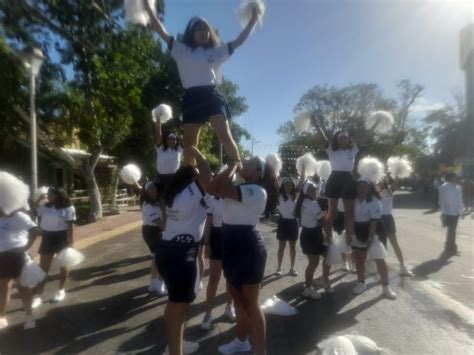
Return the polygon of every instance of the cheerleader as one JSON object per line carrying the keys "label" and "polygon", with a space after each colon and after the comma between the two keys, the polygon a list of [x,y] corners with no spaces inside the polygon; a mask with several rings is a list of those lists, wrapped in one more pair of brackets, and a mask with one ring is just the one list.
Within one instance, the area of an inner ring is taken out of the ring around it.
{"label": "cheerleader", "polygon": [[[47,195],[47,202],[42,207],[36,204],[40,201],[36,201],[35,209],[40,221],[40,227],[42,231],[41,243],[39,248],[40,260],[40,266],[47,275],[48,275],[54,256],[69,247],[73,247],[73,235],[74,229],[73,224],[76,219],[76,214],[74,206],[71,203],[68,195],[63,188],[49,187]],[[65,267],[60,268],[59,288],[54,297],[52,302],[60,302],[64,300],[66,296],[65,288],[69,273],[69,269]],[[46,279],[36,287],[32,305],[33,309],[39,307],[42,303],[42,295],[46,283]]]}
{"label": "cheerleader", "polygon": [[157,178],[156,179],[160,186],[160,190],[163,191],[171,180],[173,176],[179,168],[183,153],[183,149],[177,134],[173,132],[166,133],[163,138],[161,121],[157,118],[155,127],[156,159]]}
{"label": "cheerleader", "polygon": [[366,290],[365,275],[366,260],[368,255],[374,259],[383,284],[383,295],[390,299],[395,299],[396,295],[389,285],[387,266],[385,262],[386,252],[377,234],[377,230],[381,223],[381,212],[380,199],[374,186],[369,179],[362,177],[357,180],[356,185],[356,199],[354,208],[355,214],[355,236],[349,237],[353,251],[352,256],[355,262],[358,282],[356,286],[352,291],[356,294],[361,294]]}
{"label": "cheerleader", "polygon": [[169,299],[165,311],[165,322],[166,336],[170,354],[175,355],[194,352],[199,348],[199,344],[192,342],[183,342],[183,336],[185,317],[190,305],[195,299],[199,281],[199,271],[197,259],[198,250],[203,233],[206,217],[206,205],[204,201],[205,194],[203,188],[209,184],[211,177],[211,171],[205,159],[201,155],[198,161],[198,170],[190,166],[181,167],[173,177],[164,193],[164,201],[166,205],[167,221],[162,237],[155,253],[156,266],[166,285]]}
{"label": "cheerleader", "polygon": [[[321,296],[312,286],[315,271],[319,263],[320,256],[326,257],[330,241],[328,237],[324,238],[322,227],[325,229],[326,236],[330,236],[331,230],[324,219],[326,213],[322,210],[317,201],[317,185],[310,181],[305,181],[302,190],[295,207],[295,217],[299,219],[302,229],[300,235],[300,239],[301,249],[308,259],[308,264],[305,271],[305,282],[302,296],[308,298],[320,300]],[[329,283],[330,264],[323,262],[323,273],[322,280],[324,288],[327,293],[332,293],[333,291]]]}
{"label": "cheerleader", "polygon": [[447,231],[445,247],[445,253],[450,254],[457,254],[456,235],[456,230],[459,218],[462,214],[464,209],[462,197],[462,191],[460,185],[460,179],[455,173],[449,172],[445,178],[446,182],[439,187],[439,204],[441,212],[443,227],[447,227]]}
{"label": "cheerleader", "polygon": [[[266,207],[267,192],[262,186],[266,187],[272,193],[278,191],[278,184],[274,170],[261,158],[255,157],[243,162],[242,168],[239,173],[245,183],[235,186],[232,182],[232,178],[240,164],[235,163],[218,175],[212,182],[208,192],[223,199],[223,225],[222,230],[223,264],[224,274],[227,280],[229,289],[233,298],[236,314],[236,338],[229,343],[218,347],[221,353],[228,354],[253,350],[254,354],[265,355],[266,331],[265,318],[259,304],[259,294],[264,273],[267,255],[266,248],[257,226],[260,217]],[[250,333],[251,346],[247,338]]]}
{"label": "cheerleader", "polygon": [[[258,19],[257,9],[253,12],[253,16],[246,27],[237,39],[226,44],[221,44],[216,32],[206,20],[200,17],[193,17],[186,27],[182,42],[169,35],[160,20],[156,17],[147,0],[144,0],[146,10],[151,19],[151,24],[168,46],[172,56],[176,62],[180,76],[182,85],[185,90],[183,101],[183,120],[184,130],[183,137],[184,145],[197,147],[200,130],[203,124],[209,121],[214,129],[226,153],[231,161],[240,161],[238,149],[231,133],[228,121],[230,114],[224,97],[217,89],[222,80],[221,66],[244,41],[248,38]],[[193,160],[185,154],[185,165],[192,164]]]}
{"label": "cheerleader", "polygon": [[[212,326],[212,310],[214,305],[214,301],[222,272],[222,212],[222,199],[208,195],[206,199],[206,203],[208,207],[207,217],[205,230],[203,238],[204,242],[204,256],[209,259],[209,279],[206,292],[206,312],[200,327],[204,330],[210,330]],[[235,321],[235,310],[232,301],[232,297],[227,289],[226,295],[227,301],[224,314],[230,321]]]}
{"label": "cheerleader", "polygon": [[279,244],[277,258],[278,256],[278,267],[276,273],[277,276],[281,276],[282,272],[281,268],[285,249],[287,242],[289,243],[290,253],[290,263],[291,265],[289,273],[292,276],[298,276],[298,272],[294,269],[296,254],[296,244],[298,237],[298,222],[294,215],[295,204],[297,197],[296,186],[292,179],[287,178],[282,181],[279,194],[279,201],[278,210],[280,214],[276,233]]}
{"label": "cheerleader", "polygon": [[327,183],[324,179],[320,178],[319,182],[319,186],[318,193],[317,201],[322,210],[326,212],[328,211],[328,198],[327,198],[325,193],[326,191],[326,187]]}
{"label": "cheerleader", "polygon": [[150,252],[153,257],[150,268],[151,272],[151,281],[149,287],[149,292],[156,292],[161,295],[165,295],[167,292],[164,282],[162,281],[155,264],[154,257],[158,245],[163,231],[162,228],[163,224],[162,213],[158,200],[158,193],[156,185],[152,182],[146,182],[142,190],[140,198],[141,213],[143,222],[142,231],[142,236]]}
{"label": "cheerleader", "polygon": [[381,219],[385,228],[388,237],[400,264],[400,274],[403,276],[413,276],[413,273],[405,266],[403,257],[402,252],[398,243],[396,234],[396,230],[395,221],[392,214],[393,206],[393,192],[397,189],[398,185],[398,179],[395,179],[393,184],[390,185],[386,178],[379,183],[378,187],[380,191],[381,201]]}

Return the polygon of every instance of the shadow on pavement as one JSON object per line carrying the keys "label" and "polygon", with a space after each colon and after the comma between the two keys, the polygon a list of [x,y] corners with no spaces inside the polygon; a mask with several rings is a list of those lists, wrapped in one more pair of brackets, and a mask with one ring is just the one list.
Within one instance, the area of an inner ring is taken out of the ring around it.
{"label": "shadow on pavement", "polygon": [[435,259],[429,260],[419,265],[412,269],[412,272],[418,277],[425,279],[427,279],[430,274],[436,273],[444,267],[448,265],[452,262],[450,259],[451,255],[447,254],[444,252],[439,255],[439,257]]}

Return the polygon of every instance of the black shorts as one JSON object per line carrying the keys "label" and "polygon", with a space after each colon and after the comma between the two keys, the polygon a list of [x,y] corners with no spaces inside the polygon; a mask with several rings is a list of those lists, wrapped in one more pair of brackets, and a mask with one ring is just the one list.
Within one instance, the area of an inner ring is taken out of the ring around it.
{"label": "black shorts", "polygon": [[39,255],[53,255],[58,253],[67,248],[70,244],[68,238],[68,233],[66,229],[62,231],[43,231],[42,236],[42,240],[39,249]]}
{"label": "black shorts", "polygon": [[389,215],[383,215],[382,214],[381,219],[385,228],[386,233],[391,234],[395,234],[396,232],[396,227],[394,219],[392,215],[391,214]]}
{"label": "black shorts", "polygon": [[175,174],[160,174],[158,172],[155,180],[154,183],[160,197],[163,193],[167,188],[167,187],[173,178]]}
{"label": "black shorts", "polygon": [[328,211],[328,199],[324,197],[319,197],[318,196],[317,201],[322,211]]}
{"label": "black shorts", "polygon": [[296,241],[298,238],[298,223],[296,219],[295,218],[289,219],[281,217],[280,216],[278,223],[276,235],[278,240],[283,241]]}
{"label": "black shorts", "polygon": [[358,242],[363,244],[366,246],[355,246],[351,245],[353,249],[366,250],[367,250],[367,244],[369,236],[370,224],[370,222],[355,222],[354,224],[354,228],[355,236]]}
{"label": "black shorts", "polygon": [[143,225],[142,228],[142,236],[149,249],[152,254],[155,253],[162,235],[162,229],[158,226],[147,225]]}
{"label": "black shorts", "polygon": [[320,255],[325,256],[328,250],[328,246],[324,244],[324,238],[321,226],[314,227],[316,228],[311,228],[303,227],[301,231],[300,238],[300,244],[304,255]]}
{"label": "black shorts", "polygon": [[211,116],[222,115],[229,120],[231,116],[224,97],[218,90],[216,86],[199,86],[186,89],[183,98],[183,124],[191,123],[194,124],[206,124]]}
{"label": "black shorts", "polygon": [[21,274],[24,265],[26,261],[24,248],[16,248],[4,252],[0,252],[0,279],[17,279]]}
{"label": "black shorts", "polygon": [[199,244],[195,242],[193,236],[177,241],[177,238],[184,236],[177,236],[171,241],[161,240],[155,253],[155,263],[160,274],[165,282],[168,291],[169,301],[176,303],[191,303],[195,300],[196,296],[197,285],[199,281],[197,258]]}
{"label": "black shorts", "polygon": [[235,288],[240,289],[242,285],[249,285],[260,284],[263,279],[267,257],[267,253],[265,245],[260,233],[254,226],[238,225],[231,225],[223,224],[222,231],[222,239],[223,253],[222,258],[224,274],[228,282]]}
{"label": "black shorts", "polygon": [[210,259],[213,260],[222,260],[222,240],[221,236],[222,232],[222,228],[220,227],[216,227],[212,226],[210,232],[209,240],[209,244],[211,251]]}
{"label": "black shorts", "polygon": [[347,200],[354,200],[356,197],[356,185],[355,180],[351,172],[333,171],[328,179],[326,186],[325,195],[328,198],[332,198],[337,199],[341,198]]}
{"label": "black shorts", "polygon": [[341,211],[337,211],[336,217],[333,223],[333,229],[336,233],[340,235],[344,230],[345,229],[344,220],[345,213]]}

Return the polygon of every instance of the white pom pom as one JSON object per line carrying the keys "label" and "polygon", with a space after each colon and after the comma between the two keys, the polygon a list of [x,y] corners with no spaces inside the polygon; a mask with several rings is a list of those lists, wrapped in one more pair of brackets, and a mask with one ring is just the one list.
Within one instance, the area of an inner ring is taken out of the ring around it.
{"label": "white pom pom", "polygon": [[85,258],[84,254],[80,252],[73,248],[70,248],[70,247],[63,250],[59,253],[57,257],[58,261],[60,267],[69,268],[75,267],[83,262]]}
{"label": "white pom pom", "polygon": [[379,122],[375,130],[380,133],[386,133],[391,130],[394,123],[394,119],[393,115],[389,112],[385,111],[375,111],[368,115],[366,119],[366,128],[368,129],[372,128],[375,123]]}
{"label": "white pom pom", "polygon": [[343,264],[343,262],[344,262],[342,257],[341,252],[333,241],[331,241],[328,250],[325,260],[325,264],[332,266]]}
{"label": "white pom pom", "polygon": [[172,109],[169,105],[163,104],[161,104],[152,110],[152,118],[153,122],[156,122],[157,118],[161,123],[165,123],[167,121],[172,118],[173,114]]}
{"label": "white pom pom", "polygon": [[253,12],[255,8],[257,9],[258,19],[258,23],[261,27],[263,24],[263,19],[265,12],[266,8],[263,0],[244,0],[239,7],[237,11],[237,16],[243,28],[245,28],[249,22],[252,17]]}
{"label": "white pom pom", "polygon": [[345,336],[335,336],[322,341],[317,345],[321,355],[356,355],[358,354],[353,345],[351,341]]}
{"label": "white pom pom", "polygon": [[[124,0],[125,16],[125,20],[132,23],[139,24],[146,26],[150,22],[150,18],[145,8],[142,0]],[[155,9],[155,0],[148,0],[150,5],[151,9]]]}
{"label": "white pom pom", "polygon": [[318,162],[318,171],[317,173],[319,177],[326,181],[328,181],[328,179],[332,171],[331,165],[329,161],[325,160]]}
{"label": "white pom pom", "polygon": [[310,111],[302,111],[295,116],[293,120],[294,125],[297,131],[301,133],[302,132],[307,132],[310,127],[311,120],[312,114]]}
{"label": "white pom pom", "polygon": [[26,287],[33,288],[38,284],[43,281],[46,276],[43,270],[28,256],[26,256],[26,260],[21,272],[20,279],[20,284]]}
{"label": "white pom pom", "polygon": [[377,235],[375,235],[373,240],[368,250],[367,255],[367,259],[370,260],[375,260],[386,259],[387,257],[387,251],[384,246],[382,242],[379,239]]}
{"label": "white pom pom", "polygon": [[129,164],[125,166],[124,166],[120,172],[119,174],[122,180],[127,184],[133,185],[138,182],[138,181],[141,177],[142,174],[140,169],[137,165],[133,164]]}
{"label": "white pom pom", "polygon": [[43,187],[38,188],[35,192],[33,196],[33,201],[36,202],[42,197],[48,194],[48,189],[50,189],[46,186],[41,186]]}
{"label": "white pom pom", "polygon": [[296,160],[296,168],[300,176],[302,175],[303,170],[303,166],[304,168],[306,176],[312,176],[316,174],[318,169],[318,164],[316,160],[311,153],[306,153],[306,154],[300,157]]}
{"label": "white pom pom", "polygon": [[346,238],[344,234],[340,234],[342,235],[337,235],[335,238],[335,244],[340,253],[346,254],[350,254],[352,253],[352,249],[350,245],[348,244],[347,243]]}
{"label": "white pom pom", "polygon": [[278,177],[282,168],[282,161],[278,155],[274,154],[269,154],[265,159],[266,162],[268,166],[272,168],[276,176]]}
{"label": "white pom pom", "polygon": [[286,302],[280,299],[275,295],[274,295],[269,298],[263,302],[263,303],[260,307],[265,314],[269,314],[281,316],[290,316],[295,315],[298,313],[297,309],[292,306]]}
{"label": "white pom pom", "polygon": [[387,161],[387,170],[389,171],[392,178],[408,178],[411,174],[413,171],[413,169],[409,160],[404,157],[399,157],[393,156],[395,157],[390,157]]}
{"label": "white pom pom", "polygon": [[380,354],[381,350],[384,350],[380,348],[379,348],[375,342],[371,339],[367,337],[361,335],[351,334],[347,334],[349,335],[345,335],[352,343],[355,349],[359,354],[372,355]]}
{"label": "white pom pom", "polygon": [[27,203],[30,193],[29,187],[25,183],[14,176],[6,172],[0,171],[0,209],[4,214],[8,215],[17,210],[24,208]]}
{"label": "white pom pom", "polygon": [[359,161],[358,168],[358,173],[363,177],[370,179],[374,184],[382,180],[384,176],[384,167],[382,163],[376,158],[368,156]]}

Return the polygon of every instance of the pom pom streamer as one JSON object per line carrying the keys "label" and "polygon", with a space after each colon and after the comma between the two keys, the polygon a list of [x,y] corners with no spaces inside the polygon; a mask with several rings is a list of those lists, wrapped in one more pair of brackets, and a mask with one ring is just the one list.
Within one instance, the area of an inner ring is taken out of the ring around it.
{"label": "pom pom streamer", "polygon": [[26,260],[21,272],[20,279],[20,284],[26,287],[31,288],[35,287],[38,284],[43,281],[46,275],[42,269],[32,260],[30,256],[26,255]]}
{"label": "pom pom streamer", "polygon": [[347,243],[344,233],[340,235],[337,235],[335,238],[335,245],[339,251],[339,252],[344,254],[348,254],[348,255],[352,253],[352,249],[350,245],[348,244]]}
{"label": "pom pom streamer", "polygon": [[303,171],[303,166],[305,171],[306,176],[312,176],[316,174],[318,170],[318,163],[311,153],[306,153],[306,154],[300,157],[296,160],[296,168],[300,176],[302,175]]}
{"label": "pom pom streamer", "polygon": [[368,250],[367,255],[367,259],[370,260],[375,260],[386,259],[387,255],[387,251],[377,235],[375,235],[373,240]]}
{"label": "pom pom streamer", "polygon": [[367,156],[359,161],[358,168],[358,173],[363,177],[367,178],[374,183],[376,183],[382,180],[384,176],[384,165],[376,158],[371,156]]}
{"label": "pom pom streamer", "polygon": [[66,248],[59,253],[57,257],[60,267],[69,268],[75,267],[83,262],[85,258],[84,254],[80,252],[73,248]]}
{"label": "pom pom streamer", "polygon": [[334,242],[332,240],[331,242],[328,249],[327,255],[325,259],[325,263],[328,265],[333,266],[343,264],[343,261],[344,262],[342,257],[341,252]]}
{"label": "pom pom streamer", "polygon": [[408,178],[411,174],[413,171],[413,169],[409,160],[404,157],[399,157],[393,156],[395,157],[390,157],[387,161],[387,169],[390,173],[390,175],[394,178]]}
{"label": "pom pom streamer", "polygon": [[317,173],[319,177],[326,181],[328,181],[330,175],[332,171],[331,165],[329,161],[328,160],[318,161],[318,169]]}
{"label": "pom pom streamer", "polygon": [[269,314],[283,316],[290,316],[295,315],[298,313],[297,309],[292,306],[286,302],[281,300],[275,295],[274,295],[262,303],[261,308],[265,314]]}
{"label": "pom pom streamer", "polygon": [[129,164],[125,166],[124,166],[120,172],[119,174],[122,180],[127,184],[133,185],[138,182],[138,181],[141,177],[142,174],[140,169],[137,165],[133,164]]}
{"label": "pom pom streamer", "polygon": [[312,114],[310,111],[305,111],[298,113],[294,118],[293,122],[295,127],[298,132],[304,132],[309,131]]}
{"label": "pom pom streamer", "polygon": [[367,337],[361,335],[353,334],[347,334],[349,335],[345,335],[351,342],[358,354],[364,354],[369,355],[374,354],[372,355],[380,354],[383,349],[379,348],[375,342],[371,339]]}
{"label": "pom pom streamer", "polygon": [[47,186],[43,186],[39,188],[38,188],[34,194],[33,198],[33,202],[37,202],[40,198],[46,195],[47,195],[48,191],[48,187]]}
{"label": "pom pom streamer", "polygon": [[258,19],[258,23],[261,27],[263,24],[263,19],[266,9],[265,4],[263,0],[243,0],[237,11],[237,16],[243,28],[245,28],[251,19],[253,12],[255,8],[257,9]]}
{"label": "pom pom streamer", "polygon": [[9,215],[15,211],[24,208],[27,203],[30,193],[29,187],[22,181],[11,174],[0,170],[0,209],[4,214]]}
{"label": "pom pom streamer", "polygon": [[377,121],[378,124],[375,130],[380,133],[387,133],[391,130],[394,123],[394,119],[393,115],[389,112],[385,111],[376,111],[369,114],[366,119],[366,128],[371,129]]}
{"label": "pom pom streamer", "polygon": [[[150,18],[146,10],[142,0],[124,0],[125,16],[125,21],[146,26],[150,22]],[[155,9],[155,0],[148,0],[150,5],[151,9]]]}
{"label": "pom pom streamer", "polygon": [[274,154],[269,154],[265,159],[268,167],[272,167],[270,168],[276,173],[274,174],[278,177],[282,168],[282,161],[278,155]]}
{"label": "pom pom streamer", "polygon": [[153,122],[157,122],[157,118],[162,124],[166,122],[171,119],[173,115],[172,109],[169,105],[163,104],[161,104],[152,110],[152,118]]}

